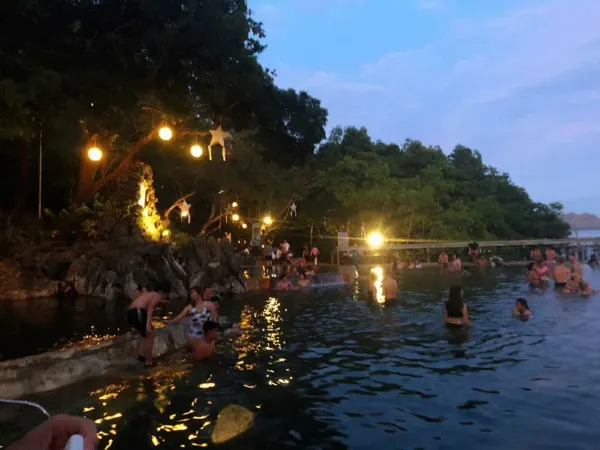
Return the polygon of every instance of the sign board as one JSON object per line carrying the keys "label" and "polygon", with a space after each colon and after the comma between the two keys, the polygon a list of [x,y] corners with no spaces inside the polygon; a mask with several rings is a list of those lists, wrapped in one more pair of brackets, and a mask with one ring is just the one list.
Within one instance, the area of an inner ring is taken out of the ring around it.
{"label": "sign board", "polygon": [[261,245],[261,236],[262,224],[259,222],[254,222],[252,225],[252,236],[251,243],[253,247],[260,247]]}
{"label": "sign board", "polygon": [[342,249],[346,249],[349,248],[349,237],[347,232],[338,232],[338,248]]}

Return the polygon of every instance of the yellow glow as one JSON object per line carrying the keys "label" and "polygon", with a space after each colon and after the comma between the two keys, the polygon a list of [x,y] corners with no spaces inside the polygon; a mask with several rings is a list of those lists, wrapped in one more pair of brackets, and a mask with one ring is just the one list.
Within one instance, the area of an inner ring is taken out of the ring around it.
{"label": "yellow glow", "polygon": [[209,389],[215,387],[215,383],[209,382],[205,382],[207,383],[201,383],[198,387],[202,389]]}
{"label": "yellow glow", "polygon": [[242,223],[241,225],[243,229],[247,229],[247,224],[246,223]]}
{"label": "yellow glow", "polygon": [[144,182],[139,183],[139,188],[138,205],[144,208],[146,205],[146,194],[148,189],[148,185]]}
{"label": "yellow glow", "polygon": [[170,235],[170,230],[164,230],[162,233],[162,235],[164,238],[168,238]]}
{"label": "yellow glow", "polygon": [[196,144],[190,148],[190,152],[191,154],[194,158],[198,158],[202,156],[203,152],[202,147]]}
{"label": "yellow glow", "polygon": [[144,208],[143,212],[144,216],[148,217],[149,216],[149,212],[148,208]]}
{"label": "yellow glow", "polygon": [[167,141],[171,140],[173,136],[173,131],[168,126],[164,126],[159,129],[159,136],[161,140]]}
{"label": "yellow glow", "polygon": [[371,232],[367,237],[367,242],[370,247],[375,248],[381,247],[384,241],[384,238],[382,234],[378,232]]}
{"label": "yellow glow", "polygon": [[383,289],[383,284],[382,286],[384,276],[384,272],[382,267],[374,267],[371,269],[371,273],[375,274],[376,278],[373,282],[374,292],[374,296],[375,300],[379,303],[385,303],[385,299]]}
{"label": "yellow glow", "polygon": [[237,202],[234,201],[231,205],[232,208],[237,208],[239,206]]}
{"label": "yellow glow", "polygon": [[239,221],[240,217],[238,214],[234,214],[232,215],[232,219],[235,223],[235,221]]}
{"label": "yellow glow", "polygon": [[265,216],[263,219],[263,223],[268,226],[272,225],[273,221],[274,220],[270,217],[272,216]]}
{"label": "yellow glow", "polygon": [[103,156],[103,152],[97,147],[91,147],[88,151],[87,153],[88,159],[94,162],[97,162],[101,160]]}
{"label": "yellow glow", "polygon": [[181,217],[184,218],[188,216],[189,212],[185,210],[184,210],[182,211],[181,212]]}

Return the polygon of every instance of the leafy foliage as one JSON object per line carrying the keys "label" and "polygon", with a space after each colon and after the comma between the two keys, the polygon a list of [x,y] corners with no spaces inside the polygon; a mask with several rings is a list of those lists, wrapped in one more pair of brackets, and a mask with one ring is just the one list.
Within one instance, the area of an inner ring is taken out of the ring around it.
{"label": "leafy foliage", "polygon": [[[52,209],[71,211],[59,218],[66,226],[64,233],[109,238],[111,231],[93,223],[118,225],[119,213],[109,203],[87,207],[98,193],[109,199],[114,185],[136,158],[150,164],[154,171],[155,187],[163,210],[183,195],[193,192],[192,224],[182,223],[177,228],[194,234],[207,229],[207,224],[222,224],[223,213],[234,199],[240,203],[240,214],[247,223],[269,214],[287,226],[304,229],[313,224],[319,233],[330,235],[343,228],[356,236],[375,227],[400,238],[483,239],[492,238],[563,237],[569,228],[561,219],[562,206],[537,204],[505,174],[485,165],[479,153],[459,144],[448,156],[438,147],[428,147],[409,139],[401,145],[373,142],[365,128],[334,128],[326,141],[327,112],[318,100],[306,93],[276,87],[275,74],[258,63],[264,33],[261,24],[252,17],[245,0],[5,0],[0,8],[0,155],[3,159],[0,204],[5,210],[26,200],[31,208],[35,202],[34,184],[40,131],[43,135],[44,161],[44,205]],[[188,148],[195,142],[206,148],[210,138],[206,132],[218,124],[235,135],[231,157],[224,163],[215,149],[214,161],[191,159]],[[156,128],[166,123],[175,129],[175,139],[167,144],[156,139]],[[100,146],[106,155],[101,163],[91,163],[85,156],[88,145]],[[293,201],[299,206],[300,218],[291,220],[288,209]]]}

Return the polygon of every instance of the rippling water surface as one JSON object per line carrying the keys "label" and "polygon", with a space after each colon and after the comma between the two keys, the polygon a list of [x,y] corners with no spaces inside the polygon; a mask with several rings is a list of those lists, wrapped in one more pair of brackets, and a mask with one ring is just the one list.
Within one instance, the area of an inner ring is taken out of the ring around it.
{"label": "rippling water surface", "polygon": [[[98,423],[102,449],[130,449],[216,447],[211,439],[220,410],[233,403],[254,412],[254,424],[249,431],[219,447],[237,449],[268,449],[291,448],[314,449],[560,449],[596,449],[598,438],[600,360],[598,353],[599,296],[589,299],[557,297],[553,292],[533,295],[522,282],[523,272],[505,270],[463,279],[466,299],[474,326],[469,333],[448,332],[441,325],[442,300],[451,281],[426,270],[401,273],[399,301],[386,306],[368,302],[358,287],[285,294],[274,297],[249,296],[232,301],[227,316],[239,317],[244,332],[236,342],[222,344],[219,358],[206,364],[190,365],[183,354],[173,355],[147,376],[137,367],[110,379],[97,380],[35,398],[52,410],[85,415]],[[0,411],[0,442],[4,444],[41,420],[32,410],[2,407]],[[511,317],[511,309],[517,296],[527,297],[535,317],[525,323]],[[592,285],[600,289],[600,275],[585,272]]]}

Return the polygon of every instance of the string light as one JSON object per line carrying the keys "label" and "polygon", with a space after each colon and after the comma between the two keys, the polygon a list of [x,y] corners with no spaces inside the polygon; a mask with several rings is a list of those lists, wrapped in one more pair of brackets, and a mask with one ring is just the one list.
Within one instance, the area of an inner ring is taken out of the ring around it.
{"label": "string light", "polygon": [[97,162],[101,160],[103,156],[103,152],[97,147],[94,146],[89,149],[87,153],[88,159],[94,162]]}
{"label": "string light", "polygon": [[202,155],[203,151],[201,146],[197,144],[195,144],[190,148],[190,152],[193,157],[196,158],[200,158]]}
{"label": "string light", "polygon": [[167,141],[171,140],[173,136],[173,131],[168,126],[164,126],[159,129],[159,136],[161,140]]}

